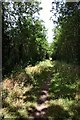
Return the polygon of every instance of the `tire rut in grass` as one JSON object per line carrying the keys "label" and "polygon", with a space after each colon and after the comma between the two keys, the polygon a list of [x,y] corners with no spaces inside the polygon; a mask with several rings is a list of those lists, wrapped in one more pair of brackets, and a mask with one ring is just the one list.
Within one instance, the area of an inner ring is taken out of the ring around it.
{"label": "tire rut in grass", "polygon": [[43,85],[38,98],[37,99],[37,106],[36,104],[35,108],[33,108],[32,116],[34,117],[34,120],[37,118],[40,118],[38,119],[42,118],[46,118],[47,116],[46,115],[46,111],[48,107],[48,104],[46,104],[49,100],[49,89],[50,83],[50,79],[49,75],[46,81],[45,81]]}

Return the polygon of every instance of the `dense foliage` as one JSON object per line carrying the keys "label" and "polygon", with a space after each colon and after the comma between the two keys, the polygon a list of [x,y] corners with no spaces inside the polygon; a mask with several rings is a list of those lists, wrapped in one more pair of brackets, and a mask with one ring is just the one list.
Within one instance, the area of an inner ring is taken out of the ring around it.
{"label": "dense foliage", "polygon": [[[79,42],[80,36],[80,12],[79,3],[68,3],[64,3],[63,0],[60,2],[53,2],[53,6],[52,10],[53,14],[58,19],[53,19],[54,24],[55,23],[56,27],[54,31],[54,39],[53,43],[48,45],[46,34],[46,30],[43,21],[39,17],[39,12],[42,8],[39,7],[39,3],[33,0],[29,2],[16,2],[2,3],[2,41],[3,39],[2,47],[3,57],[2,55],[3,61],[3,80],[0,85],[0,89],[2,88],[1,86],[3,83],[3,88],[1,92],[2,102],[2,107],[0,110],[0,115],[2,119],[10,118],[14,120],[25,119],[39,119],[44,120],[42,119],[53,120],[51,119],[58,120],[80,120],[80,66],[75,64],[80,64],[80,52],[79,54],[80,46],[80,40]],[[52,58],[57,60],[52,61]]]}
{"label": "dense foliage", "polygon": [[43,8],[39,7],[40,2],[32,1],[30,2],[24,2],[26,3],[18,2],[6,2],[2,3],[2,11],[3,9],[2,18],[2,49],[3,69],[3,75],[8,73],[12,71],[13,70],[18,67],[23,66],[30,64],[34,65],[37,61],[41,61],[47,57],[48,57],[48,44],[46,36],[46,31],[45,27],[43,23],[44,22],[39,19],[39,11]]}
{"label": "dense foliage", "polygon": [[80,2],[65,2],[65,4],[62,0],[62,2],[53,2],[53,4],[51,5],[53,5],[52,9],[53,15],[55,15],[57,18],[57,20],[53,21],[56,23],[56,27],[54,32],[55,34],[54,40],[51,46],[52,48],[52,52],[53,50],[52,55],[53,59],[57,59],[65,61],[69,63],[73,63],[80,64],[80,51],[79,53],[80,49]]}

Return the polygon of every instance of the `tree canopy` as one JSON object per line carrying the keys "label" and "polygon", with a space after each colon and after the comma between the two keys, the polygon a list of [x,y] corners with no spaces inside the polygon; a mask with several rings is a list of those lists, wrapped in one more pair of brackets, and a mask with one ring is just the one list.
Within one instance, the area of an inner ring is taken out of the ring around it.
{"label": "tree canopy", "polygon": [[[60,1],[62,2],[53,2],[52,5],[53,6],[52,9],[53,15],[57,17],[57,20],[55,21],[56,20],[52,21],[56,23],[55,34],[54,40],[52,44],[53,48],[52,57],[55,59],[57,59],[65,61],[69,63],[69,62],[73,63],[80,64],[80,52],[79,54],[80,48],[80,2],[66,2]],[[56,14],[55,12],[56,10]]]}
{"label": "tree canopy", "polygon": [[46,29],[42,20],[40,20],[39,15],[39,11],[43,8],[39,7],[40,3],[36,1],[32,1],[30,2],[3,2],[2,5],[2,11],[3,9],[2,18],[2,35],[3,41],[2,45],[3,57],[3,74],[4,74],[10,71],[10,72],[17,66],[24,66],[30,64],[34,65],[37,61],[41,61],[41,60],[45,59],[48,53],[48,44],[46,36]]}

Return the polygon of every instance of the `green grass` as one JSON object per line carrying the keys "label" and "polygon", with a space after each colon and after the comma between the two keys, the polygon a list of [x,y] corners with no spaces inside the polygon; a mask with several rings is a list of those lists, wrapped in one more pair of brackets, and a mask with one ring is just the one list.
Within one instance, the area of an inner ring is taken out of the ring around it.
{"label": "green grass", "polygon": [[[38,97],[39,97],[40,92],[45,82],[49,79],[50,82],[49,95],[50,100],[49,98],[47,105],[48,103],[48,107],[49,108],[45,109],[46,114],[46,118],[47,116],[49,120],[80,120],[80,101],[79,103],[80,97],[80,66],[72,65],[56,61],[51,62],[50,60],[45,60],[47,61],[43,61],[38,64],[34,66],[29,66],[27,67],[23,70],[19,72],[16,72],[15,74],[8,78],[4,79],[3,84],[3,105],[3,109],[1,109],[0,114],[4,113],[3,114],[4,118],[11,118],[13,117],[14,119],[21,118],[26,118],[33,117],[33,115],[32,113],[34,109],[32,109],[36,106]],[[6,88],[6,82],[4,81],[9,81],[7,80],[12,81],[9,85],[9,89]],[[13,85],[12,84],[13,83],[13,81],[15,81]]]}

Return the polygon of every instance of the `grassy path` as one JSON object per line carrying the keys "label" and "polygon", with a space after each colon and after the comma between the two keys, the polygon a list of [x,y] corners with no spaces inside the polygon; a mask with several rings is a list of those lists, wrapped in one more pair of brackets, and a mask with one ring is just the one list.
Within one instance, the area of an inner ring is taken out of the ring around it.
{"label": "grassy path", "polygon": [[40,89],[40,94],[37,101],[37,104],[34,109],[33,112],[34,119],[39,118],[46,118],[46,109],[48,108],[48,104],[44,104],[47,103],[49,100],[49,94],[50,80],[50,76],[48,75],[47,79],[43,84],[41,91]]}
{"label": "grassy path", "polygon": [[[30,120],[40,119],[51,120],[80,120],[80,68],[79,66],[71,65],[57,61],[52,62],[48,60],[41,62],[35,66],[29,66],[24,69],[26,70],[21,70],[21,71],[16,73],[8,78],[5,79],[3,83],[4,87],[3,88],[3,109],[1,109],[0,114],[4,119],[6,118],[10,118],[14,120],[22,119],[24,120],[24,119],[28,120],[30,117]],[[2,116],[1,114],[2,112]]]}

